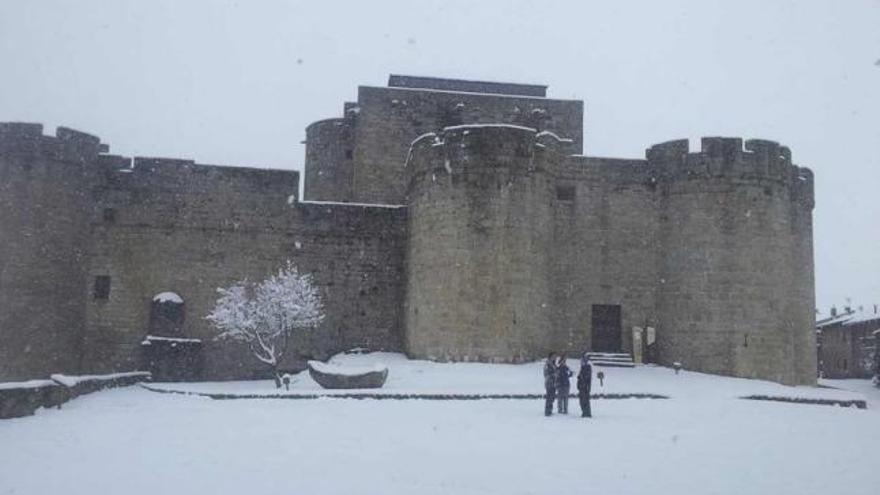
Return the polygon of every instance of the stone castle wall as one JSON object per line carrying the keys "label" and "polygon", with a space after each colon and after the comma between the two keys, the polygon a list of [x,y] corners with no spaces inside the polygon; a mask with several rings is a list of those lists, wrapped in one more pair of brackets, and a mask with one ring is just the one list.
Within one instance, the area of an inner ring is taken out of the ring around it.
{"label": "stone castle wall", "polygon": [[407,349],[414,357],[445,360],[519,362],[538,358],[544,354],[551,323],[552,305],[549,272],[552,236],[552,204],[553,184],[546,168],[551,151],[538,141],[535,130],[508,126],[465,125],[445,129],[442,133],[425,135],[413,144],[412,158],[407,164],[410,181],[410,208],[406,318]]}
{"label": "stone castle wall", "polygon": [[745,142],[734,138],[703,138],[700,153],[689,153],[687,140],[656,145],[647,151],[648,162],[656,168],[660,206],[660,279],[657,308],[659,357],[666,364],[679,360],[700,371],[802,384],[815,382],[815,337],[813,326],[811,231],[804,220],[812,210],[812,174],[791,164],[790,151],[774,142],[754,140]]}
{"label": "stone castle wall", "polygon": [[99,198],[100,207],[116,209],[116,219],[111,223],[95,218],[91,272],[93,276],[109,275],[114,282],[109,301],[89,301],[88,362],[103,363],[106,371],[138,367],[139,345],[149,325],[151,297],[167,290],[181,295],[185,302],[184,337],[203,339],[205,347],[205,377],[222,378],[255,376],[266,371],[248,357],[245,349],[231,350],[228,344],[212,341],[214,331],[205,319],[217,298],[216,289],[241,280],[261,280],[290,260],[303,271],[312,274],[323,298],[327,317],[317,330],[294,341],[300,359],[310,356],[320,357],[352,347],[365,346],[377,349],[401,350],[399,316],[396,303],[402,296],[402,257],[405,211],[399,209],[296,202],[297,172],[207,166],[166,160],[134,159],[134,168],[115,171]]}
{"label": "stone castle wall", "polygon": [[41,124],[0,124],[0,380],[20,380],[56,372],[75,373],[79,371],[85,319],[83,302],[87,288],[84,266],[88,263],[87,252],[88,239],[87,220],[90,208],[90,196],[88,163],[98,153],[99,143],[97,138],[60,127],[56,136],[43,136]]}
{"label": "stone castle wall", "polygon": [[353,201],[353,177],[354,127],[356,120],[352,114],[345,118],[329,119],[313,123],[306,128],[306,161],[309,165],[305,170],[304,198],[308,200]]}
{"label": "stone castle wall", "polygon": [[[592,347],[592,305],[620,305],[623,351],[631,351],[631,328],[650,326],[657,328],[657,359],[664,364],[681,361],[687,369],[798,384],[815,383],[815,341],[812,322],[812,173],[791,163],[790,151],[772,142],[731,138],[703,138],[701,153],[689,153],[686,140],[666,143],[649,148],[646,160],[620,160],[538,153],[529,140],[536,136],[535,130],[480,126],[456,126],[418,139],[411,149],[409,276],[406,330],[408,350],[417,356],[435,359],[531,360],[551,349],[575,354]],[[524,320],[518,312],[527,311],[533,318]],[[509,322],[520,320],[526,331]]]}
{"label": "stone castle wall", "polygon": [[552,276],[555,303],[552,348],[574,354],[592,348],[592,305],[620,305],[621,311],[622,351],[631,352],[631,328],[656,325],[657,259],[658,212],[653,173],[646,161],[572,156],[561,160],[555,170],[557,192],[564,193],[564,188],[571,188],[571,196],[554,196]]}
{"label": "stone castle wall", "polygon": [[[306,182],[306,199],[318,199],[338,186],[341,193],[331,194],[333,198],[365,203],[405,204],[407,183],[404,167],[411,142],[420,135],[455,125],[504,123],[551,131],[573,141],[573,153],[580,153],[582,149],[583,123],[583,102],[515,94],[519,85],[500,85],[498,91],[508,91],[514,94],[486,94],[457,91],[452,88],[471,88],[453,80],[439,86],[446,89],[407,87],[358,87],[358,102],[345,105],[343,119],[316,122],[309,129],[306,144],[306,180],[321,176],[320,184],[313,186]],[[413,86],[427,86],[418,82],[425,78],[414,78]],[[345,153],[350,152],[351,159],[345,160]]]}
{"label": "stone castle wall", "polygon": [[[149,331],[152,298],[161,292],[172,291],[183,297],[185,317],[181,337],[204,340],[204,378],[217,379],[264,375],[266,370],[252,362],[245,349],[213,341],[214,331],[204,318],[217,300],[216,288],[244,279],[260,280],[290,259],[304,272],[312,273],[324,300],[327,318],[311,336],[303,335],[293,343],[298,352],[287,364],[309,357],[321,357],[356,346],[402,351],[399,302],[403,297],[403,257],[406,209],[297,201],[298,172],[199,165],[187,160],[128,158],[100,153],[99,140],[60,128],[58,138],[42,136],[40,126],[0,126],[2,264],[0,291],[0,330],[2,361],[0,380],[31,378],[57,372],[113,372],[141,368],[141,343]],[[109,298],[95,296],[97,277],[110,277]],[[81,151],[68,142],[75,138],[88,143]],[[29,140],[40,144],[23,146]]]}
{"label": "stone castle wall", "polygon": [[[681,361],[687,369],[794,383],[815,383],[815,335],[813,331],[812,173],[792,164],[789,150],[771,141],[705,138],[700,152],[691,153],[685,140],[651,146],[644,159],[628,160],[582,156],[583,102],[543,98],[545,87],[393,76],[390,88],[359,87],[358,101],[344,104],[343,117],[316,122],[306,130],[305,202],[297,199],[298,172],[200,165],[193,161],[112,156],[96,137],[61,128],[55,137],[43,136],[39,125],[0,124],[0,380],[29,378],[59,371],[105,372],[130,370],[142,365],[140,343],[151,327],[151,298],[169,290],[183,296],[185,317],[180,337],[203,339],[204,379],[245,378],[265,373],[242,349],[219,344],[205,318],[217,298],[216,289],[242,279],[260,280],[289,260],[313,275],[325,301],[327,317],[319,330],[294,342],[298,353],[285,365],[354,347],[402,351],[419,358],[508,362],[535,359],[553,350],[575,354],[592,347],[594,305],[620,306],[621,351],[631,351],[631,328],[651,326],[657,329],[656,359],[665,364]],[[98,277],[110,277],[109,298],[95,297]]]}

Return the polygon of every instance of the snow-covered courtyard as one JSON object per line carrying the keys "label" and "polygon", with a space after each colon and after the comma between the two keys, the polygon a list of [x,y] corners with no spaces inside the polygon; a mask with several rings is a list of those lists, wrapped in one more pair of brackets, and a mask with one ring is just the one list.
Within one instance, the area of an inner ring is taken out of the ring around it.
{"label": "snow-covered courtyard", "polygon": [[[306,400],[266,399],[217,400],[197,395],[162,394],[136,387],[106,391],[76,399],[59,410],[40,410],[36,416],[0,421],[0,494],[186,493],[190,494],[277,493],[443,493],[466,494],[565,493],[876,494],[877,447],[880,437],[880,392],[864,380],[824,382],[843,390],[783,386],[766,382],[710,376],[655,367],[605,368],[605,385],[594,384],[594,393],[656,393],[670,399],[595,399],[592,419],[580,419],[575,399],[569,416],[543,417],[541,400],[361,400],[326,398]],[[338,356],[334,361],[359,366],[380,359],[390,368],[386,392],[528,393],[541,391],[540,363],[520,365],[444,364],[410,361],[395,355]],[[271,381],[197,384],[152,384],[155,388],[215,393],[275,393]],[[868,400],[868,409],[741,400],[736,397],[755,394]],[[292,394],[318,391],[304,373],[294,378]]]}

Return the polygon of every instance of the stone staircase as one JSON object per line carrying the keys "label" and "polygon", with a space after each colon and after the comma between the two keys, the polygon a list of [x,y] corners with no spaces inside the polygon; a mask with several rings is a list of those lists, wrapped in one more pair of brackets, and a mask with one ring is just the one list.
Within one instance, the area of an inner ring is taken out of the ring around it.
{"label": "stone staircase", "polygon": [[613,367],[632,368],[635,366],[630,354],[626,353],[613,353],[589,352],[588,355],[592,364],[599,367]]}

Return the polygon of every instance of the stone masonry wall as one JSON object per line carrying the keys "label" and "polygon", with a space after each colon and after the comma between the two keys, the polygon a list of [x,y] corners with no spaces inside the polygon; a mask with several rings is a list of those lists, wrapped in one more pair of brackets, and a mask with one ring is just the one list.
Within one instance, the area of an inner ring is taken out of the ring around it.
{"label": "stone masonry wall", "polygon": [[[816,361],[812,240],[813,176],[809,170],[792,165],[789,149],[770,141],[705,137],[700,152],[691,153],[686,140],[652,146],[642,161],[582,156],[583,102],[543,98],[545,87],[396,76],[388,88],[360,87],[357,103],[345,103],[343,118],[316,122],[306,130],[306,201],[297,200],[297,172],[200,165],[193,161],[112,156],[96,137],[63,128],[49,137],[35,124],[0,124],[0,380],[21,380],[50,374],[129,371],[142,366],[140,343],[150,330],[151,299],[160,292],[175,292],[184,298],[183,337],[203,339],[203,379],[263,377],[266,372],[242,347],[218,343],[205,317],[217,299],[216,288],[244,279],[259,281],[289,260],[312,275],[324,298],[327,317],[317,331],[297,337],[286,367],[353,347],[398,351],[433,359],[515,361],[538,358],[553,350],[576,354],[592,348],[592,305],[620,305],[622,351],[631,351],[632,327],[654,326],[657,331],[657,358],[665,365],[680,360],[687,369],[800,384],[815,384]],[[99,277],[111,280],[107,298],[96,292]]]}
{"label": "stone masonry wall", "polygon": [[821,327],[821,344],[819,348],[820,369],[823,378],[838,379],[854,378],[863,379],[871,378],[874,373],[874,360],[871,355],[875,345],[873,337],[873,332],[880,328],[880,317],[875,319],[852,323],[843,322]]}
{"label": "stone masonry wall", "polygon": [[[296,172],[205,166],[186,161],[135,159],[133,169],[117,167],[126,160],[107,156],[106,162],[118,162],[108,173],[107,183],[98,196],[96,214],[92,219],[93,245],[89,280],[103,274],[111,277],[111,292],[108,301],[89,299],[87,306],[89,321],[86,362],[96,366],[95,373],[137,368],[140,363],[140,344],[149,329],[149,311],[153,295],[170,290],[185,299],[183,337],[204,339],[205,377],[214,379],[256,376],[266,372],[242,347],[213,341],[214,331],[204,318],[217,300],[216,288],[244,279],[259,280],[280,268],[289,259],[303,271],[313,275],[323,297],[328,317],[317,331],[294,342],[300,356],[319,356],[356,346],[401,350],[401,341],[396,302],[401,299],[402,230],[405,210],[301,203],[295,201],[298,177]],[[113,221],[107,221],[101,213],[108,208],[115,210]]]}
{"label": "stone masonry wall", "polygon": [[[410,177],[410,239],[408,252],[407,347],[413,355],[435,359],[515,361],[554,350],[575,354],[591,348],[591,309],[594,304],[621,305],[622,349],[631,352],[633,326],[657,328],[658,359],[666,364],[681,360],[688,369],[797,384],[815,384],[815,344],[812,326],[811,172],[792,165],[788,149],[768,141],[735,139],[705,137],[701,153],[689,153],[687,141],[672,142],[650,148],[647,160],[625,160],[549,154],[543,162],[528,162],[529,150],[519,134],[530,135],[527,129],[496,126],[464,125],[424,136],[413,144],[408,165]],[[524,308],[547,320],[521,320],[517,310]],[[512,322],[548,330],[532,334]],[[542,170],[537,174],[518,176],[516,170]],[[553,232],[544,232],[549,213]],[[521,247],[525,256],[509,255]],[[546,304],[550,312],[533,308]]]}
{"label": "stone masonry wall", "polygon": [[406,339],[408,352],[414,357],[438,360],[517,362],[537,359],[543,354],[551,329],[551,302],[549,271],[551,252],[552,183],[547,170],[550,143],[538,143],[534,130],[508,126],[474,126],[449,128],[437,135],[424,136],[413,145],[412,159],[407,165],[410,181],[410,237],[407,257],[408,279],[406,310]]}
{"label": "stone masonry wall", "polygon": [[659,356],[664,364],[680,360],[687,369],[798,384],[815,384],[814,357],[805,355],[804,348],[815,349],[811,303],[812,264],[801,245],[810,234],[797,220],[812,209],[812,196],[804,197],[800,184],[812,178],[801,169],[792,165],[789,150],[769,141],[747,141],[745,151],[739,138],[703,138],[701,153],[688,153],[687,141],[665,143],[648,149],[648,161],[657,168],[660,197],[660,287],[658,295],[658,334]]}
{"label": "stone masonry wall", "polygon": [[353,161],[354,145],[353,134],[356,121],[353,114],[346,118],[329,119],[313,123],[306,128],[306,149],[304,199],[311,200],[352,201]]}
{"label": "stone masonry wall", "polygon": [[100,145],[97,138],[60,127],[56,136],[43,136],[41,124],[0,124],[0,381],[28,379],[59,372],[75,373],[79,370],[84,321],[85,273],[88,238],[86,230],[90,196],[87,162],[96,156]]}
{"label": "stone masonry wall", "polygon": [[353,201],[368,203],[403,204],[407,187],[404,166],[411,142],[420,135],[441,130],[445,127],[464,124],[499,123],[520,125],[540,130],[548,130],[574,141],[573,152],[580,153],[582,149],[583,103],[579,101],[549,99],[545,98],[399,88],[359,87],[357,121],[355,131]]}
{"label": "stone masonry wall", "polygon": [[570,199],[554,196],[553,239],[553,269],[554,335],[547,348],[575,355],[592,348],[592,305],[621,305],[622,351],[631,352],[631,328],[656,324],[657,258],[657,201],[651,170],[646,161],[573,156],[562,161],[556,171],[555,187],[572,188],[574,192]]}

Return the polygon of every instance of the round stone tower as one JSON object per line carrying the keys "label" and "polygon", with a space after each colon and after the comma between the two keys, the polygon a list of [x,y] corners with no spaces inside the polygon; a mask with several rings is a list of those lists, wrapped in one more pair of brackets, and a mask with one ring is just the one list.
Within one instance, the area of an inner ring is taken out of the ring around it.
{"label": "round stone tower", "polygon": [[406,345],[412,357],[438,360],[516,362],[537,358],[545,353],[550,331],[550,294],[548,277],[551,251],[553,183],[547,168],[565,144],[553,136],[527,128],[507,125],[466,125],[445,128],[441,133],[424,135],[413,142],[407,162],[409,211],[408,286],[405,311]]}
{"label": "round stone tower", "polygon": [[814,291],[812,249],[812,175],[809,170],[792,165],[790,151],[776,142],[757,140],[743,141],[737,138],[703,138],[700,152],[690,154],[686,140],[663,143],[647,150],[648,161],[655,170],[660,196],[660,274],[657,309],[658,358],[665,364],[680,360],[685,368],[705,372],[767,379],[792,384],[815,384]]}
{"label": "round stone tower", "polygon": [[42,135],[42,126],[38,124],[1,123],[0,128],[0,302],[0,381],[47,377],[50,373],[77,372],[85,322],[85,299],[91,285],[86,281],[91,186],[89,176],[100,147],[98,138],[60,127],[55,137]]}
{"label": "round stone tower", "polygon": [[314,122],[306,128],[306,157],[304,167],[305,175],[304,200],[335,201],[349,201],[352,195],[354,140],[354,122],[356,113],[350,111],[350,116],[343,118],[334,118]]}

